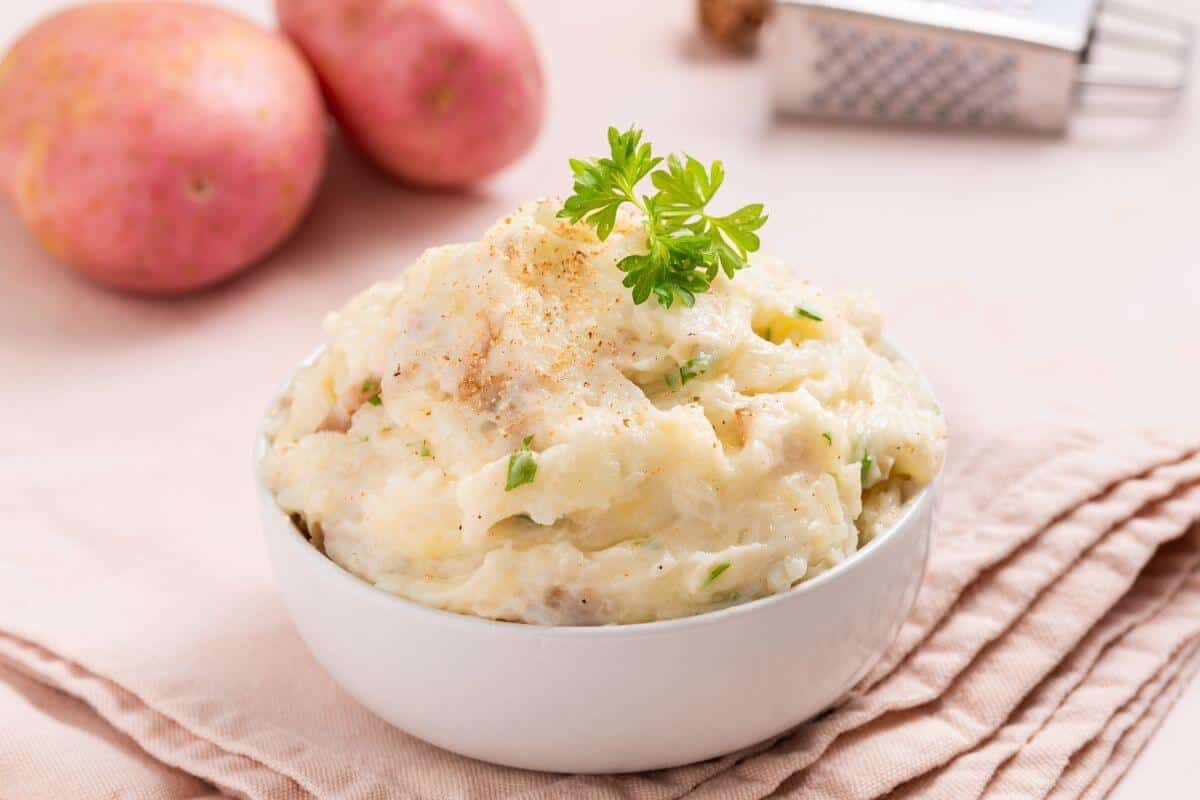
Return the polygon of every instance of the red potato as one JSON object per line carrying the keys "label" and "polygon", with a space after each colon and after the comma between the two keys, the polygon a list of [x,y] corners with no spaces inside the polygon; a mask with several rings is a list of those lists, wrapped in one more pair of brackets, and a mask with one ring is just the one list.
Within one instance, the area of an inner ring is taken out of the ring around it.
{"label": "red potato", "polygon": [[220,9],[181,2],[93,4],[69,9],[40,22],[13,46],[0,65],[0,181],[26,225],[51,254],[99,282],[125,289],[159,293],[180,292],[219,281],[263,256],[286,237],[305,213],[323,172],[327,147],[324,110],[316,78],[292,45],[284,39]]}
{"label": "red potato", "polygon": [[275,0],[282,29],[297,42],[318,73],[335,116],[352,139],[381,168],[406,181],[429,186],[456,186],[479,180],[503,168],[527,150],[535,138],[542,118],[544,89],[540,66],[531,38],[513,9],[503,0]]}

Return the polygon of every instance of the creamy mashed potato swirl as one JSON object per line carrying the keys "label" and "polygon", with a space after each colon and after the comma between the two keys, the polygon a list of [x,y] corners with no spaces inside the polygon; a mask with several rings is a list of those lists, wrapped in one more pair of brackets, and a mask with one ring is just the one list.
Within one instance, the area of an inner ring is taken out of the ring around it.
{"label": "creamy mashed potato swirl", "polygon": [[[685,616],[779,592],[836,565],[893,522],[916,491],[934,479],[943,461],[946,433],[942,417],[913,369],[891,356],[882,341],[880,315],[864,301],[820,291],[763,258],[730,280],[720,276],[692,308],[634,305],[616,264],[625,255],[645,249],[640,219],[627,213],[605,243],[589,228],[554,218],[560,202],[540,200],[499,221],[479,242],[431,249],[397,279],[370,288],[325,321],[329,344],[294,380],[269,422],[263,474],[279,503],[334,562],[382,589],[430,606],[490,618],[545,624],[629,623]],[[510,456],[527,436],[538,469],[532,481],[506,491]]]}

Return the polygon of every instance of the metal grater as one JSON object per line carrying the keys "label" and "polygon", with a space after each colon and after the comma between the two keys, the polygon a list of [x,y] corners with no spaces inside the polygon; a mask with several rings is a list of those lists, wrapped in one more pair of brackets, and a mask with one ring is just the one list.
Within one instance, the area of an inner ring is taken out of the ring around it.
{"label": "metal grater", "polygon": [[[1194,37],[1192,27],[1186,22],[1131,6],[1098,0],[776,0],[767,46],[773,103],[780,112],[815,116],[942,125],[1022,128],[1043,131],[1062,131],[1074,108],[1103,99],[1140,112],[1168,110],[1183,93]],[[1107,56],[1122,57],[1118,51],[1158,62],[1154,71],[1105,68]]]}

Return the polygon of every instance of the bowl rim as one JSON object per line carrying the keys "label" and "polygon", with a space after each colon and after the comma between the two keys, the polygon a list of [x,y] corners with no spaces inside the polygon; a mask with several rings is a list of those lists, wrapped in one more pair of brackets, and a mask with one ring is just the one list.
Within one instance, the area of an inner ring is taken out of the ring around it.
{"label": "bowl rim", "polygon": [[[933,502],[940,488],[945,461],[931,480],[909,499],[902,513],[890,526],[853,554],[823,573],[783,591],[753,600],[687,616],[646,622],[593,625],[543,625],[494,619],[432,607],[387,591],[355,575],[315,548],[302,534],[279,504],[263,478],[261,464],[269,448],[267,429],[272,413],[301,368],[314,362],[325,348],[323,343],[305,359],[273,395],[256,431],[252,469],[259,502],[264,510],[283,523],[285,546],[302,548],[305,553],[299,557],[317,561],[350,591],[359,594],[365,601],[392,607],[400,611],[427,617],[435,624],[456,625],[484,632],[543,637],[615,637],[666,634],[682,629],[715,625],[783,603],[792,598],[817,591],[822,587],[855,570],[857,565],[879,556],[879,552]],[[912,366],[912,362],[885,340],[884,345],[893,355]],[[265,536],[278,536],[277,525],[263,525]],[[929,388],[924,375],[917,371],[918,379]]]}

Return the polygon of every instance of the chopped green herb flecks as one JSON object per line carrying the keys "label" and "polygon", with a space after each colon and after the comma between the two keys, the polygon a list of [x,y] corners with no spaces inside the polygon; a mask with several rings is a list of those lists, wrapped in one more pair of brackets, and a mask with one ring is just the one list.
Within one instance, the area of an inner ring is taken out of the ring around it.
{"label": "chopped green herb flecks", "polygon": [[382,402],[380,395],[380,385],[379,381],[372,379],[367,379],[362,383],[361,391],[367,395],[366,402],[374,406],[380,406]]}
{"label": "chopped green herb flecks", "polygon": [[731,564],[728,562],[723,562],[714,566],[710,571],[704,586],[710,585],[726,571],[730,568]]}
{"label": "chopped green herb flecks", "polygon": [[820,435],[824,438],[828,445],[832,446],[833,442],[832,435],[828,432],[824,432]]}
{"label": "chopped green herb flecks", "polygon": [[860,478],[861,484],[865,487],[868,479],[870,475],[873,464],[873,459],[869,452],[865,452],[862,459],[861,464]]}
{"label": "chopped green herb flecks", "polygon": [[417,455],[423,458],[431,458],[433,454],[431,448],[426,440],[422,440],[418,441],[408,442],[406,446],[414,449]]}
{"label": "chopped green herb flecks", "polygon": [[681,384],[686,384],[691,380],[705,373],[710,367],[713,359],[711,355],[704,353],[700,353],[680,366],[679,372]]}
{"label": "chopped green herb flecks", "polygon": [[510,491],[523,485],[533,482],[537,471],[537,465],[535,455],[530,449],[533,436],[531,435],[524,438],[520,449],[512,453],[509,458],[505,491]]}
{"label": "chopped green herb flecks", "polygon": [[801,306],[796,306],[794,312],[797,317],[809,319],[818,322],[823,321],[823,317],[812,311]]}
{"label": "chopped green herb flecks", "polygon": [[664,379],[667,385],[670,389],[678,389],[681,385],[681,378],[679,372],[677,371],[670,371],[664,375]]}
{"label": "chopped green herb flecks", "polygon": [[[624,133],[611,126],[608,131],[609,157],[568,161],[574,177],[572,193],[557,216],[592,226],[600,240],[605,240],[615,227],[619,207],[628,202],[643,212],[647,252],[627,255],[616,266],[626,274],[622,285],[631,289],[634,304],[641,304],[652,295],[663,308],[670,308],[677,299],[687,307],[693,306],[696,294],[706,292],[720,271],[730,278],[748,264],[748,255],[761,245],[756,231],[767,221],[761,204],[750,204],[724,216],[710,216],[707,206],[725,179],[723,165],[719,160],[706,167],[692,156],[669,156],[665,169],[655,169],[664,159],[653,156],[651,144],[641,142],[642,131],[632,127]],[[657,193],[639,196],[635,186],[649,175]]]}

